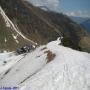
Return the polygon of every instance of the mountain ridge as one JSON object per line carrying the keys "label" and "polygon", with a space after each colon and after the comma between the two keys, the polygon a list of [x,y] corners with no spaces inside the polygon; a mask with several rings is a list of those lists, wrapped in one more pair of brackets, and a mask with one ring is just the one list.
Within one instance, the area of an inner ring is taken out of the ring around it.
{"label": "mountain ridge", "polygon": [[75,23],[69,18],[65,15],[53,12],[49,12],[41,10],[40,8],[36,7],[29,3],[23,0],[9,0],[9,3],[8,0],[1,0],[0,2],[1,2],[0,4],[4,10],[6,14],[14,24],[16,24],[19,29],[24,35],[25,36],[31,40],[39,44],[39,45],[48,43],[50,41],[54,40],[58,37],[63,37],[62,42],[63,45],[66,46],[70,47],[74,49],[85,51],[89,50],[88,51],[88,52],[90,51],[87,45],[83,46],[82,47],[82,43],[81,45],[80,42],[81,40],[83,44],[84,43],[86,42],[82,40],[84,36],[85,37],[89,38],[87,34],[82,27],[79,27],[81,26]]}

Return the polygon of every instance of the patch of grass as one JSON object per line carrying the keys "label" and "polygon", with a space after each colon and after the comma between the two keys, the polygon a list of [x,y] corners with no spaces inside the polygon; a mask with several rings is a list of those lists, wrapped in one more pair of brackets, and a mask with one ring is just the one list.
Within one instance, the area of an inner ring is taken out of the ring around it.
{"label": "patch of grass", "polygon": [[47,58],[47,63],[48,63],[54,59],[56,55],[49,50],[44,52],[45,53],[47,53],[47,57],[46,60]]}

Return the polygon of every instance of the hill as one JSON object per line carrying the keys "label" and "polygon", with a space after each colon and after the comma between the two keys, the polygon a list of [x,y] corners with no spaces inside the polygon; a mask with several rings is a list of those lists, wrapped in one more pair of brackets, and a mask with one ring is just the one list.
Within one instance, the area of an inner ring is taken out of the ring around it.
{"label": "hill", "polygon": [[[63,37],[62,42],[63,45],[69,47],[70,47],[74,49],[79,50],[90,52],[90,44],[89,46],[90,39],[86,32],[84,30],[81,26],[74,22],[68,17],[65,15],[50,11],[48,12],[49,11],[44,11],[37,7],[36,7],[24,0],[1,0],[0,3],[1,7],[2,7],[6,14],[16,27],[18,27],[18,28],[22,34],[30,40],[34,42],[39,44],[39,45],[48,43],[50,41],[54,40],[58,37]],[[86,43],[87,41],[88,39],[88,44]]]}

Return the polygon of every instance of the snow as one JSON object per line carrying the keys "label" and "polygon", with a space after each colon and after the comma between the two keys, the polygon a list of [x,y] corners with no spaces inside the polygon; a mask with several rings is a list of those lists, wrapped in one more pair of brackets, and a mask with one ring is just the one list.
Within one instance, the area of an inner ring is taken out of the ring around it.
{"label": "snow", "polygon": [[16,35],[12,34],[13,38],[16,40],[18,36],[18,34]]}
{"label": "snow", "polygon": [[5,38],[5,44],[7,41],[6,36]]}
{"label": "snow", "polygon": [[2,61],[9,60],[7,59],[15,54],[12,52],[6,52],[4,53],[0,53],[0,61]]}
{"label": "snow", "polygon": [[48,44],[47,47],[49,49],[54,53],[56,54],[56,58],[51,62],[44,67],[44,68],[31,78],[29,79],[21,85],[23,87],[19,90],[90,90],[90,54],[86,53],[73,50],[69,48],[68,48],[58,45],[59,44],[58,40],[56,41],[54,41]]}
{"label": "snow", "polygon": [[[2,86],[16,86],[24,81],[25,79],[30,77],[36,73],[43,67],[45,66],[47,61],[46,58],[46,54],[44,54],[44,51],[46,50],[41,51],[41,50],[43,47],[43,46],[36,49],[36,50],[30,53],[25,54],[27,55],[18,56],[13,57],[14,61],[13,59],[12,62],[8,63],[9,64],[3,67],[4,69],[9,68],[7,70],[2,73],[0,79],[1,77],[0,84]],[[10,70],[8,74],[6,75],[5,76],[5,72],[7,72],[9,70]],[[0,69],[1,71],[3,70],[1,69]],[[14,58],[16,57],[16,59]]]}
{"label": "snow", "polygon": [[[14,56],[9,58],[8,59],[10,60],[6,61],[6,64],[3,63],[0,67],[0,74],[3,72],[8,70],[9,69],[17,62],[24,57],[20,56],[16,57],[18,56]],[[14,61],[13,59],[14,58]]]}
{"label": "snow", "polygon": [[[41,46],[37,48],[36,49],[36,50],[31,52],[24,55],[14,56],[13,60],[11,60],[8,64],[8,65],[3,66],[4,70],[0,75],[0,86],[18,86],[20,90],[90,90],[90,54],[88,53],[77,51],[71,49],[63,46],[59,44],[61,43],[60,38],[59,37],[56,41],[53,41],[47,44],[48,45]],[[46,60],[47,54],[44,52],[48,50],[49,50],[55,54],[56,55],[54,59],[49,63],[47,63],[47,58]],[[2,69],[0,66],[0,71],[2,71]],[[46,47],[48,48],[44,49],[42,49]],[[8,72],[6,75],[5,73],[8,71]],[[6,70],[4,69],[9,68]]]}
{"label": "snow", "polygon": [[0,13],[5,21],[7,27],[10,27],[11,26],[7,18],[7,17],[1,7],[0,8]]}
{"label": "snow", "polygon": [[17,40],[18,34],[16,35],[12,34],[13,37],[17,44],[18,43],[20,42]]}
{"label": "snow", "polygon": [[[0,53],[0,74],[5,71],[9,69],[7,68],[9,68],[14,65],[14,63],[18,61],[18,60],[22,58],[22,56],[18,55],[20,56],[16,56],[14,52],[6,52],[4,53]],[[14,60],[13,61],[13,59],[14,59]],[[7,63],[4,63],[5,62]]]}

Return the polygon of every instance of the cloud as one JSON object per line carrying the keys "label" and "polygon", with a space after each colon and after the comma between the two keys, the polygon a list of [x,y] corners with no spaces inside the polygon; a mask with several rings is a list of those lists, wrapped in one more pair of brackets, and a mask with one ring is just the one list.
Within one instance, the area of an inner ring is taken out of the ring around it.
{"label": "cloud", "polygon": [[53,11],[57,10],[55,11],[59,10],[57,9],[59,5],[60,0],[27,0],[36,6],[45,6],[49,8],[51,10],[55,10]]}
{"label": "cloud", "polygon": [[86,11],[80,11],[82,10],[74,11],[67,11],[67,12],[62,10],[61,8],[60,10],[60,1],[62,0],[26,0],[28,1],[34,5],[37,6],[45,6],[51,10],[53,11],[60,12],[61,12],[69,16],[73,16],[84,17],[90,17],[90,12]]}
{"label": "cloud", "polygon": [[82,17],[90,17],[90,12],[86,11],[82,11],[81,10],[77,11],[69,12],[65,12],[63,13],[69,16],[73,16]]}

